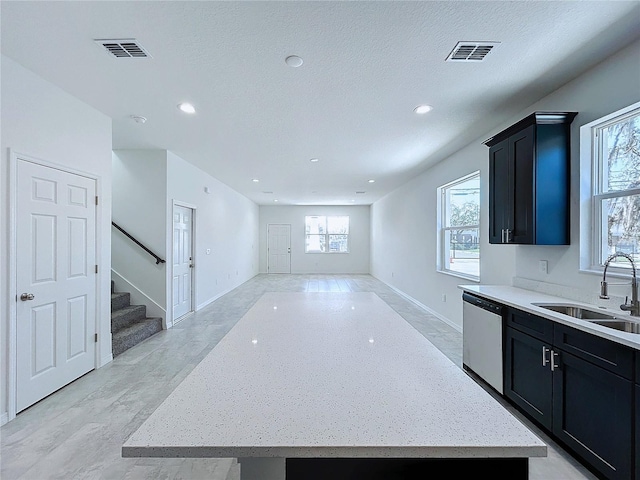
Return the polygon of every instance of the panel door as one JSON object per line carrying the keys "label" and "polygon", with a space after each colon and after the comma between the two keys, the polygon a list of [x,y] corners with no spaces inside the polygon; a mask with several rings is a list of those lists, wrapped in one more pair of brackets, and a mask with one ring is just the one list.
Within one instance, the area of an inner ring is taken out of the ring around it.
{"label": "panel door", "polygon": [[535,218],[534,203],[535,182],[534,171],[534,148],[535,126],[532,125],[509,138],[509,147],[513,160],[513,221],[510,242],[522,244],[534,244],[534,222]]}
{"label": "panel door", "polygon": [[16,242],[17,328],[16,380],[17,384],[16,408],[18,412],[95,368],[96,298],[96,232],[95,180],[19,159],[17,170]]}
{"label": "panel door", "polygon": [[268,273],[291,273],[291,250],[290,225],[286,224],[270,224],[268,227]]}
{"label": "panel door", "polygon": [[633,386],[632,382],[566,352],[562,352],[561,365],[554,373],[554,410],[553,433],[610,479],[631,479],[633,448],[632,444],[633,432]]}
{"label": "panel door", "polygon": [[174,322],[193,310],[192,295],[192,290],[193,268],[194,268],[192,247],[193,231],[193,209],[176,205],[173,210],[173,248],[172,261],[173,265],[172,276],[172,294],[173,316]]}
{"label": "panel door", "polygon": [[549,360],[551,353],[550,345],[512,328],[507,328],[505,339],[505,395],[542,425],[550,430],[552,426],[552,412],[553,376],[549,364],[543,365],[543,360]]}
{"label": "panel door", "polygon": [[503,243],[504,239],[502,234],[503,230],[510,227],[511,204],[510,185],[511,181],[510,176],[510,164],[508,146],[508,138],[490,148],[489,157],[490,170],[489,183],[489,242],[493,244]]}

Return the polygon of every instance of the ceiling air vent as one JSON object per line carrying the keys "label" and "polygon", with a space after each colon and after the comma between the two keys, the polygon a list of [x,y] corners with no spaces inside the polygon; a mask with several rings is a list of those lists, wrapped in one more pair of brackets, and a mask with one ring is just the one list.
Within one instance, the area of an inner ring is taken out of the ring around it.
{"label": "ceiling air vent", "polygon": [[117,58],[146,58],[151,56],[135,39],[131,38],[125,39],[95,39],[94,41],[99,45],[106,49],[109,54]]}
{"label": "ceiling air vent", "polygon": [[447,58],[446,61],[457,62],[474,62],[483,61],[487,55],[492,49],[500,44],[500,42],[459,42],[452,51]]}
{"label": "ceiling air vent", "polygon": [[355,193],[359,195],[367,193],[364,191],[356,191]]}

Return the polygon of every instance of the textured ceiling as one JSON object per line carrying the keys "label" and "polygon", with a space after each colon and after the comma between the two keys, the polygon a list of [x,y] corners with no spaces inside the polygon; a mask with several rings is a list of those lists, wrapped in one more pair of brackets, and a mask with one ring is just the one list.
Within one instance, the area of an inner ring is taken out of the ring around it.
{"label": "textured ceiling", "polygon": [[[329,204],[369,204],[498,125],[640,36],[640,1],[525,1],[319,2],[111,1],[38,2],[0,1],[2,53],[112,118],[113,122],[113,148],[166,148],[260,204]],[[153,57],[145,59],[117,59],[109,56],[92,41],[99,38],[135,38]],[[455,63],[443,61],[459,41],[501,41],[482,63]],[[198,113],[189,117],[175,107],[184,100],[195,104]],[[301,68],[290,68],[283,60],[292,53],[305,59]],[[412,113],[415,105],[432,104],[433,111],[421,117]],[[146,124],[135,124],[130,115],[146,116]]]}

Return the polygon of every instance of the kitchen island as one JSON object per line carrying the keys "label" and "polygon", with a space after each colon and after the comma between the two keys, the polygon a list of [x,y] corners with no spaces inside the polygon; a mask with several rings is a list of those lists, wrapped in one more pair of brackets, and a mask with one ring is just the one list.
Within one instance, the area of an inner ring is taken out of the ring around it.
{"label": "kitchen island", "polygon": [[238,457],[242,480],[267,480],[305,478],[424,478],[424,472],[445,472],[451,474],[473,468],[475,474],[488,473],[494,478],[528,478],[528,458],[546,456],[546,445],[374,293],[359,292],[351,293],[266,293],[122,446],[122,457]]}

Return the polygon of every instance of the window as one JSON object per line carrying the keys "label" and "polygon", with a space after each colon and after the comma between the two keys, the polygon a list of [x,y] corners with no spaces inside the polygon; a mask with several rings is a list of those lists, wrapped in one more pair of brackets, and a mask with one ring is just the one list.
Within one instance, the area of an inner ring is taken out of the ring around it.
{"label": "window", "polygon": [[453,274],[474,280],[479,280],[479,264],[480,256],[479,235],[480,213],[480,172],[475,172],[439,188],[439,204],[440,226],[439,251],[439,271]]}
{"label": "window", "polygon": [[305,216],[305,253],[349,253],[349,248],[348,238],[349,234],[349,216]]}
{"label": "window", "polygon": [[[640,103],[587,125],[591,143],[592,161],[591,169],[592,175],[592,215],[591,220],[593,235],[591,239],[592,259],[593,266],[602,265],[611,254],[621,252],[631,255],[634,261],[640,261]],[[623,258],[617,258],[610,264],[615,267],[630,268],[630,263]]]}

